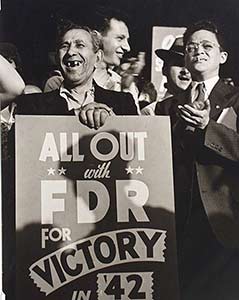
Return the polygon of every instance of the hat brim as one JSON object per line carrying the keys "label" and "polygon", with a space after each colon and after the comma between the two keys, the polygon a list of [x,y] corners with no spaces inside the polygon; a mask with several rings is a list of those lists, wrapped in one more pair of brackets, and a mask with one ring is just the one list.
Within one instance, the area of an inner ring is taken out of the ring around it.
{"label": "hat brim", "polygon": [[184,60],[184,56],[183,53],[176,52],[176,51],[161,49],[156,49],[155,52],[156,55],[164,61],[168,61],[179,60],[181,61]]}

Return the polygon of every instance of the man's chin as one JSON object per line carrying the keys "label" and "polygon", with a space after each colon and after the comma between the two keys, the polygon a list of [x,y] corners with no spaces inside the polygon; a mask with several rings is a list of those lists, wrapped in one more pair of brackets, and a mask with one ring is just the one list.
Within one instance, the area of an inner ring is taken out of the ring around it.
{"label": "man's chin", "polygon": [[73,78],[69,77],[65,77],[64,81],[64,85],[69,88],[73,88],[77,86],[81,85],[81,84],[83,80],[81,80],[77,79],[77,80]]}
{"label": "man's chin", "polygon": [[120,66],[121,62],[121,61],[119,57],[115,56],[112,60],[112,62],[111,60],[108,64],[108,66],[116,67]]}
{"label": "man's chin", "polygon": [[184,82],[186,83],[181,83],[179,87],[181,90],[186,90],[190,84],[190,82]]}

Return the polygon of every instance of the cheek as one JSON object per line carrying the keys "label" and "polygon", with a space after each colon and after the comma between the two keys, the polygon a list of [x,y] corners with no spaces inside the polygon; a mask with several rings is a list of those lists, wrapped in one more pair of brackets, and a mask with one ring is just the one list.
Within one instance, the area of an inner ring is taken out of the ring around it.
{"label": "cheek", "polygon": [[65,54],[63,51],[59,51],[58,55],[57,56],[57,61],[58,63],[62,63],[63,59],[63,58]]}
{"label": "cheek", "polygon": [[191,60],[191,57],[187,55],[185,57],[185,66],[188,70],[190,67],[190,65],[189,64]]}
{"label": "cheek", "polygon": [[111,40],[109,40],[105,42],[104,47],[104,55],[106,56],[112,54],[114,52],[115,48],[114,42]]}
{"label": "cheek", "polygon": [[95,68],[96,64],[96,59],[94,55],[88,58],[88,67],[90,70]]}
{"label": "cheek", "polygon": [[170,72],[170,76],[174,82],[177,81],[178,77],[178,72],[177,72],[173,70],[173,71]]}

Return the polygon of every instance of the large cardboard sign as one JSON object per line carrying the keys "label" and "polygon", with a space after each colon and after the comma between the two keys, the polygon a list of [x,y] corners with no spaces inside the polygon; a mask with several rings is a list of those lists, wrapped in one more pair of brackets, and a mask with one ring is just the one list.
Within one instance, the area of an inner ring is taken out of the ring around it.
{"label": "large cardboard sign", "polygon": [[157,300],[178,299],[177,263],[176,259],[172,165],[170,134],[170,126],[168,117],[111,117],[100,130],[93,130],[81,125],[76,117],[45,117],[17,116],[16,129],[17,194],[16,203],[16,266],[16,299],[53,300],[73,300],[88,299],[93,300],[134,299]]}
{"label": "large cardboard sign", "polygon": [[155,53],[156,48],[157,49],[163,49],[167,50],[170,49],[174,42],[176,37],[181,36],[182,36],[186,28],[182,27],[168,27],[154,26],[152,32],[152,47],[151,80],[154,85],[158,93],[158,97],[159,99],[163,97],[166,91],[164,85],[166,81],[166,77],[162,75],[163,60],[158,57]]}

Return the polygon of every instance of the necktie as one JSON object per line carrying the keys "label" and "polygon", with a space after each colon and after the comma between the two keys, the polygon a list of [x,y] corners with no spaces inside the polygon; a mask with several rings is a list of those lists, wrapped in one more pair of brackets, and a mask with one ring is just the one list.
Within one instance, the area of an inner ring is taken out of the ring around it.
{"label": "necktie", "polygon": [[192,102],[192,106],[197,109],[202,110],[204,108],[205,96],[205,84],[203,83],[199,83],[196,87],[195,89],[196,97],[194,101]]}

